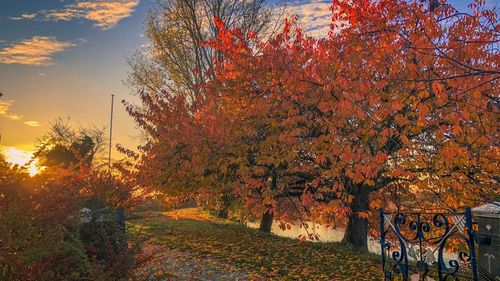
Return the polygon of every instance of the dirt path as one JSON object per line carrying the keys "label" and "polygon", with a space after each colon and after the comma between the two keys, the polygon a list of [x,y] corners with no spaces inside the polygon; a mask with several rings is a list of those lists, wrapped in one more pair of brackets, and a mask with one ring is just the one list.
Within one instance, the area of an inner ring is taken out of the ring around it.
{"label": "dirt path", "polygon": [[[148,263],[147,268],[142,273],[148,272],[144,278],[158,279],[153,275],[161,275],[160,280],[184,281],[230,281],[256,280],[232,265],[223,263],[213,258],[201,258],[187,251],[178,251],[174,249],[161,249],[160,253],[156,254],[154,259]],[[150,251],[158,251],[158,249],[150,249]]]}

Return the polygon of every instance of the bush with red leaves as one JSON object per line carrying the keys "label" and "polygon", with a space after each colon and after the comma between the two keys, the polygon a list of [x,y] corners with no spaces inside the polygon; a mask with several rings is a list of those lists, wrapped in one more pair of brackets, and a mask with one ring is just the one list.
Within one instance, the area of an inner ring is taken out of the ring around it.
{"label": "bush with red leaves", "polygon": [[123,231],[115,228],[113,223],[97,223],[94,219],[92,223],[82,224],[80,220],[80,210],[91,200],[97,200],[112,210],[121,207],[130,207],[135,204],[132,195],[134,188],[105,172],[94,170],[82,170],[78,172],[63,170],[53,171],[31,178],[19,168],[10,166],[0,157],[0,280],[14,281],[19,280],[55,281],[60,280],[132,280],[135,267],[139,262],[136,258],[138,248],[127,245]]}

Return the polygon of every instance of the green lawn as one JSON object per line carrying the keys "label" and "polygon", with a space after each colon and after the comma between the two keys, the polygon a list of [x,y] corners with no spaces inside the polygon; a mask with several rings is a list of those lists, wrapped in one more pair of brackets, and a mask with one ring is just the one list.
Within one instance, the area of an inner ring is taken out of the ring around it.
{"label": "green lawn", "polygon": [[[381,270],[379,261],[376,256],[358,254],[340,244],[334,243],[324,243],[302,242],[296,240],[278,237],[270,234],[264,234],[244,226],[226,221],[219,221],[204,213],[197,213],[189,208],[188,215],[182,213],[176,219],[160,214],[152,218],[129,220],[128,225],[129,232],[134,237],[146,236],[150,238],[148,244],[166,247],[162,252],[170,256],[166,259],[158,259],[158,263],[175,263],[174,272],[169,273],[181,280],[218,280],[220,276],[237,276],[226,280],[380,280]],[[191,277],[187,279],[183,270],[187,267],[194,267],[200,263],[205,264],[202,269],[190,271]]]}

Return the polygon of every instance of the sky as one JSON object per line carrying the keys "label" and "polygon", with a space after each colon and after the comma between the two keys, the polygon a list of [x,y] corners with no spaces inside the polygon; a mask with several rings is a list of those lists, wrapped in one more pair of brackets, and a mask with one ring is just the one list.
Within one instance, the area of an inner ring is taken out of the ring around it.
{"label": "sky", "polygon": [[[124,84],[129,69],[125,59],[147,41],[143,38],[144,24],[148,10],[156,0],[0,0],[0,91],[3,95],[0,99],[0,151],[23,153],[25,159],[34,148],[38,138],[44,135],[56,118],[70,118],[70,124],[77,126],[85,126],[92,125],[109,130],[111,94],[115,94],[115,105],[113,131],[113,143],[119,143],[132,149],[138,144],[139,134],[132,120],[124,110],[121,100],[137,102],[132,90]],[[298,0],[291,4],[300,18],[301,23],[312,35],[319,36],[324,35],[328,32],[330,17],[329,7],[331,2],[322,0]],[[455,0],[451,3],[465,10],[468,1]],[[114,150],[114,158],[120,158],[119,154]]]}
{"label": "sky", "polygon": [[2,150],[12,147],[23,150],[32,150],[38,138],[45,134],[56,118],[70,118],[70,124],[77,126],[95,125],[100,128],[109,127],[111,94],[115,94],[114,134],[113,141],[129,146],[136,145],[137,132],[132,121],[121,104],[122,99],[134,101],[133,91],[124,85],[128,70],[126,59],[129,54],[146,42],[141,34],[149,5],[148,1],[130,0],[0,0],[0,92],[4,94],[0,99],[0,129]]}

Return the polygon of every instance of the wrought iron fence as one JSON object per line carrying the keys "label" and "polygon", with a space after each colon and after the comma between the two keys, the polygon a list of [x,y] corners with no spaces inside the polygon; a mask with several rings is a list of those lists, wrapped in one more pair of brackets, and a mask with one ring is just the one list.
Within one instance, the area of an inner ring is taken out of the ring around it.
{"label": "wrought iron fence", "polygon": [[383,209],[380,210],[380,238],[382,262],[384,276],[384,280],[390,280],[401,279],[405,281],[414,279],[425,280],[428,276],[441,281],[448,280],[478,280],[478,275],[475,242],[476,230],[475,232],[470,207],[463,213],[416,212],[412,213],[385,213]]}

